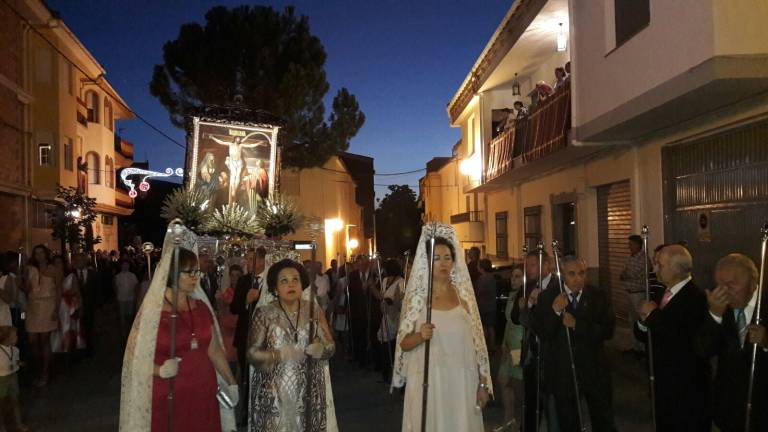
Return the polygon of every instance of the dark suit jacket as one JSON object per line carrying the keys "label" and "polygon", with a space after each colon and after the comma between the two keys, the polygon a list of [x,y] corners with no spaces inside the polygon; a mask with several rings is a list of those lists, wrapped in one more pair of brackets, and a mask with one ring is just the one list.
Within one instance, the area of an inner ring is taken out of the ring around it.
{"label": "dark suit jacket", "polygon": [[[82,285],[79,275],[79,270],[75,270],[75,276],[77,279],[80,290],[80,294],[82,298],[83,308],[83,314],[92,314],[99,306],[103,300],[102,279],[100,272],[92,268],[86,268],[87,273],[85,283]],[[111,281],[108,288],[112,289]]]}
{"label": "dark suit jacket", "polygon": [[205,293],[213,309],[216,310],[217,304],[215,295],[219,288],[218,285],[218,280],[217,276],[215,272],[211,272],[204,274],[200,281],[201,287]]}
{"label": "dark suit jacket", "polygon": [[[738,330],[734,310],[728,308],[724,314],[720,325],[709,315],[700,328],[696,340],[697,351],[704,357],[717,357],[717,368],[714,382],[713,401],[714,405],[712,413],[715,424],[724,432],[745,430],[746,400],[753,345],[746,343],[742,348],[738,335]],[[766,396],[768,389],[768,354],[762,349],[758,347],[751,421],[751,431],[764,431],[766,427],[766,411],[768,411],[768,400]],[[764,321],[767,317],[768,299],[764,297],[761,314]]]}
{"label": "dark suit jacket", "polygon": [[[576,326],[571,332],[571,338],[574,348],[574,358],[579,381],[585,389],[605,382],[604,375],[609,374],[609,364],[604,352],[604,342],[613,338],[615,320],[610,301],[605,291],[587,285],[582,292],[575,310],[566,309],[576,319]],[[534,315],[534,325],[539,335],[542,344],[543,360],[543,375],[546,388],[553,393],[571,395],[574,391],[566,329],[562,321],[562,315],[557,315],[552,308],[553,301],[560,293],[558,289],[547,289],[541,294]]]}
{"label": "dark suit jacket", "polygon": [[671,299],[664,309],[657,309],[650,314],[645,321],[645,325],[652,331],[656,389],[657,423],[658,431],[693,432],[710,430],[709,398],[710,382],[710,366],[708,360],[697,352],[695,342],[698,331],[708,318],[708,308],[705,294],[691,280]]}
{"label": "dark suit jacket", "polygon": [[[511,313],[511,319],[513,323],[524,326],[528,331],[527,337],[522,347],[521,356],[523,366],[531,364],[538,350],[536,346],[536,332],[533,323],[533,313],[537,306],[530,309],[526,307],[521,310],[519,307],[519,300],[523,294],[522,290],[519,290],[515,299]],[[550,279],[550,281],[545,290],[546,291],[554,290],[559,292],[558,279],[553,275]],[[537,286],[537,280],[529,280],[525,291],[528,296]]]}
{"label": "dark suit jacket", "polygon": [[[362,274],[357,270],[350,273],[348,282],[350,310],[350,317],[357,329],[363,329],[367,324],[367,302],[369,301],[367,293],[363,288]],[[371,280],[373,272],[368,271],[368,279]]]}
{"label": "dark suit jacket", "polygon": [[247,294],[250,289],[259,287],[259,275],[249,273],[240,277],[235,286],[235,290],[230,307],[230,312],[238,316],[233,342],[234,347],[240,351],[245,350],[247,343],[251,317],[251,312],[256,303],[255,302],[250,305],[246,305]]}

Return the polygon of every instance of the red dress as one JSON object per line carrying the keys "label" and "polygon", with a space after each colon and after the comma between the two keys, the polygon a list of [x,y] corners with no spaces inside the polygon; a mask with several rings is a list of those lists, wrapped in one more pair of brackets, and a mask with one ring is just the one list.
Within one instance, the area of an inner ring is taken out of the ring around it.
{"label": "red dress", "polygon": [[[179,311],[176,323],[176,356],[182,359],[179,365],[178,373],[174,381],[174,431],[192,432],[197,431],[204,432],[221,431],[219,407],[216,397],[217,387],[216,373],[212,363],[208,356],[208,347],[211,341],[213,321],[211,313],[204,303],[195,299],[195,308],[191,311]],[[168,403],[167,398],[170,380],[154,377],[153,384],[152,431],[167,432]],[[170,357],[170,312],[163,311],[159,323],[155,357],[155,365],[161,365]],[[198,345],[197,349],[192,349],[192,334],[193,328]]]}

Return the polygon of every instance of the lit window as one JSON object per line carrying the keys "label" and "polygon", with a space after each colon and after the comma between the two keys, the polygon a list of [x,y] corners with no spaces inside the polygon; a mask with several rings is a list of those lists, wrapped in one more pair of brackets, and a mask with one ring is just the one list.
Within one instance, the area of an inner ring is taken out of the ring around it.
{"label": "lit window", "polygon": [[50,144],[39,144],[39,165],[41,166],[48,167],[53,166],[52,155],[52,148]]}

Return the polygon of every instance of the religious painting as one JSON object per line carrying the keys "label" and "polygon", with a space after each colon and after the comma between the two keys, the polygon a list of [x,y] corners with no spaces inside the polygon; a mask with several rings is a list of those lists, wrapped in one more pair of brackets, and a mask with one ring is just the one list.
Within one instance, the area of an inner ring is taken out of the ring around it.
{"label": "religious painting", "polygon": [[221,122],[204,121],[194,117],[193,121],[192,150],[188,180],[192,188],[200,189],[210,196],[210,205],[217,209],[226,204],[236,203],[253,212],[274,190],[277,127],[263,126],[251,126]]}

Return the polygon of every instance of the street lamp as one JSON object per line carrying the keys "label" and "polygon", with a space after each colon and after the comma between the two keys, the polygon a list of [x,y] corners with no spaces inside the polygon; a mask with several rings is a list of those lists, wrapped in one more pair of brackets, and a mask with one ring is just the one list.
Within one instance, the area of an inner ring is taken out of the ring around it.
{"label": "street lamp", "polygon": [[348,248],[351,250],[353,250],[359,247],[359,242],[357,239],[353,238],[349,240],[348,244]]}

